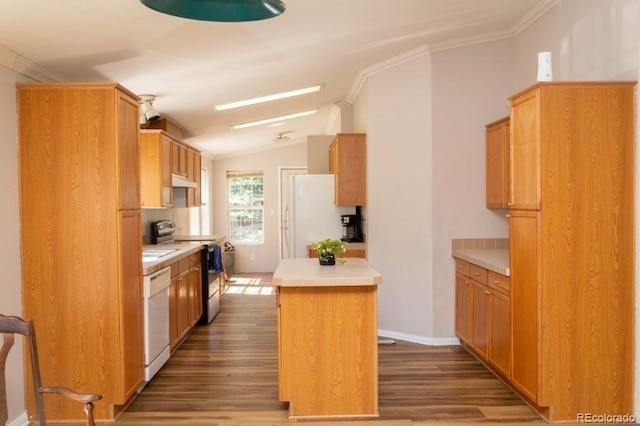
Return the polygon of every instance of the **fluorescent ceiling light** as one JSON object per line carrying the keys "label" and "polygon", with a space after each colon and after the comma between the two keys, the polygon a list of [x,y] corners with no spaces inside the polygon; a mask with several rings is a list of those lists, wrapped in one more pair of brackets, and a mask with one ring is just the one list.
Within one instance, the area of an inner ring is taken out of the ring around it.
{"label": "fluorescent ceiling light", "polygon": [[317,92],[323,89],[324,84],[319,84],[314,86],[275,94],[231,103],[213,106],[215,110],[219,111],[267,102],[311,93]]}
{"label": "fluorescent ceiling light", "polygon": [[267,124],[273,123],[279,121],[295,118],[311,115],[316,113],[319,110],[317,109],[312,110],[290,114],[261,120],[257,121],[251,122],[230,126],[230,128],[235,130]]}

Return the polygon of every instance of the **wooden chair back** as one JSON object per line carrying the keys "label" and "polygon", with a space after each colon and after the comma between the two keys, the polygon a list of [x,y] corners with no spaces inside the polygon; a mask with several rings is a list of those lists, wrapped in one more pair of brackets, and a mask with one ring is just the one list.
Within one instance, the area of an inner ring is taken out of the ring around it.
{"label": "wooden chair back", "polygon": [[86,414],[86,426],[95,426],[93,415],[93,402],[102,398],[102,394],[83,394],[75,392],[63,387],[43,387],[41,381],[34,325],[32,320],[27,320],[14,316],[7,316],[0,314],[0,331],[3,335],[3,344],[0,350],[0,424],[6,424],[8,419],[7,392],[5,373],[6,360],[15,340],[15,334],[23,335],[29,359],[24,361],[29,363],[32,380],[33,393],[37,415],[41,426],[46,426],[46,420],[43,396],[44,393],[53,393],[84,403],[84,410]]}

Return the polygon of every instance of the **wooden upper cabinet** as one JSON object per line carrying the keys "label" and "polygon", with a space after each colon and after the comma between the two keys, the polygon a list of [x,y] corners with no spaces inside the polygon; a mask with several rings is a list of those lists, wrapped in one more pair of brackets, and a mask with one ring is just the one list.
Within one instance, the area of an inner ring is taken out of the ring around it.
{"label": "wooden upper cabinet", "polygon": [[510,166],[509,145],[510,121],[508,116],[502,119],[486,125],[486,204],[488,208],[507,208],[509,204],[510,178]]}
{"label": "wooden upper cabinet", "polygon": [[161,130],[141,130],[141,196],[143,208],[149,208],[170,207],[172,204],[172,152],[173,140]]}
{"label": "wooden upper cabinet", "polygon": [[188,147],[187,152],[187,179],[196,183],[199,187],[195,188],[187,188],[187,207],[200,206],[201,204],[201,157],[200,153]]}
{"label": "wooden upper cabinet", "polygon": [[540,122],[540,100],[539,91],[531,91],[512,100],[511,112],[510,167],[510,181],[511,185],[510,198],[510,206],[514,209],[538,210],[540,207],[541,195],[540,191],[541,143],[540,137],[541,133]]}
{"label": "wooden upper cabinet", "polygon": [[118,168],[119,208],[127,210],[135,209],[139,209],[141,202],[140,175],[139,171],[140,167],[139,118],[139,108],[137,100],[125,92],[117,89],[115,93],[117,106],[116,110],[117,118],[116,128],[117,136]]}
{"label": "wooden upper cabinet", "polygon": [[336,134],[336,138],[330,148],[330,172],[335,175],[335,204],[339,206],[366,206],[366,134]]}
{"label": "wooden upper cabinet", "polygon": [[174,142],[172,148],[172,173],[174,173],[186,177],[188,173],[188,151],[186,146],[178,142]]}

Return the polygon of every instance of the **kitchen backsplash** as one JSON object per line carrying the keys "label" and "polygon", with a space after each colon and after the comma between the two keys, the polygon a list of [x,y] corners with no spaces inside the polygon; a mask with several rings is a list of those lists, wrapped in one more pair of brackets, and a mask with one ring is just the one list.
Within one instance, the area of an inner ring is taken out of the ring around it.
{"label": "kitchen backsplash", "polygon": [[176,226],[175,234],[180,235],[185,235],[198,234],[198,232],[194,232],[194,226],[197,227],[198,218],[194,218],[194,214],[198,215],[199,211],[198,207],[192,207],[190,208],[178,208],[156,209],[142,209],[142,240],[143,244],[150,244],[151,237],[150,232],[150,224],[157,221],[166,220],[171,220],[175,222]]}
{"label": "kitchen backsplash", "polygon": [[473,239],[452,239],[452,249],[505,249],[509,248],[509,238],[475,238]]}

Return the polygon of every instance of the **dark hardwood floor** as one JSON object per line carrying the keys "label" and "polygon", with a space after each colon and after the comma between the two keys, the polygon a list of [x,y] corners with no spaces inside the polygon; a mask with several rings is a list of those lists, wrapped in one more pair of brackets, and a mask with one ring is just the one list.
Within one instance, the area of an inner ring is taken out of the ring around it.
{"label": "dark hardwood floor", "polygon": [[[269,275],[237,275],[222,296],[221,311],[212,324],[197,327],[156,376],[118,419],[115,425],[280,425],[295,423],[287,418],[287,405],[278,401],[277,339],[275,298]],[[543,422],[536,413],[479,362],[461,347],[430,347],[397,340],[395,345],[383,344],[379,345],[379,419],[366,421],[300,422],[305,424],[394,425],[413,425],[434,422],[499,422],[504,423]]]}

